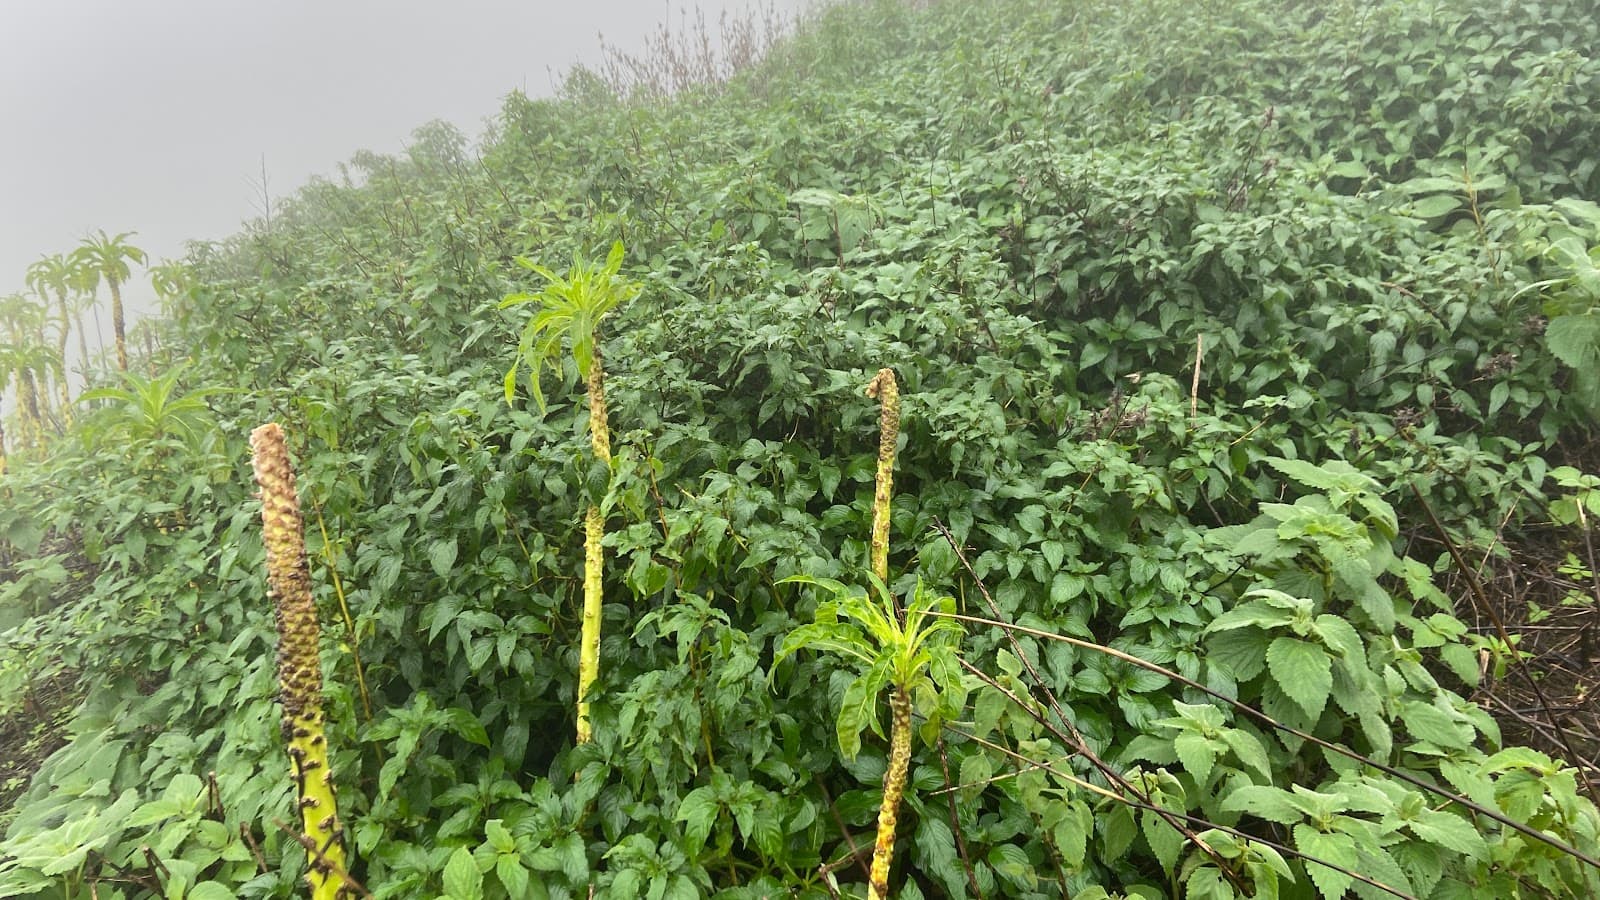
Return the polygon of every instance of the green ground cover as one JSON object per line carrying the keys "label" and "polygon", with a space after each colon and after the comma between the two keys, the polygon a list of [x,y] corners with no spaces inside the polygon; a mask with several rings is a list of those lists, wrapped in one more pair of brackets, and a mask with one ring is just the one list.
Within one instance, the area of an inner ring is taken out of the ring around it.
{"label": "green ground cover", "polygon": [[[885,590],[901,604],[1023,625],[942,627],[907,696],[918,714],[889,885],[895,897],[1572,897],[1600,895],[1600,828],[1585,761],[1596,752],[1582,710],[1527,728],[1493,699],[1573,689],[1512,650],[1559,625],[1578,666],[1594,658],[1591,519],[1600,515],[1594,424],[1600,408],[1600,10],[1586,2],[1008,2],[872,3],[828,9],[733,78],[663,98],[578,71],[553,101],[512,95],[481,148],[432,125],[398,158],[364,154],[225,243],[195,247],[168,299],[161,346],[85,402],[65,435],[13,453],[0,485],[0,734],[22,753],[32,726],[52,731],[36,768],[12,774],[0,845],[0,898],[300,897],[307,856],[284,825],[296,816],[278,723],[273,620],[246,440],[256,424],[276,420],[290,436],[322,629],[328,736],[353,877],[379,898],[864,896],[890,744],[893,625],[868,574],[880,408],[862,392],[881,367],[898,376],[902,405]],[[501,303],[557,284],[575,262],[626,298],[599,319],[572,307],[548,344],[517,344],[538,305]],[[602,618],[587,743],[574,741],[589,509],[603,523]],[[1499,582],[1543,553],[1559,559],[1568,591],[1543,609]],[[585,374],[603,357],[609,449],[592,445]]]}

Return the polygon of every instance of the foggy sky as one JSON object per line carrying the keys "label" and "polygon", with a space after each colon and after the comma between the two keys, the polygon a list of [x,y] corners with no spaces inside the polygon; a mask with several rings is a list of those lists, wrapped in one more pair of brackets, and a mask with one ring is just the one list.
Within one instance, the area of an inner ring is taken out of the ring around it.
{"label": "foggy sky", "polygon": [[[475,140],[511,89],[545,96],[572,64],[601,62],[599,31],[610,45],[637,52],[662,21],[681,25],[686,4],[658,0],[453,0],[139,0],[0,0],[0,294],[23,290],[25,269],[42,254],[71,251],[89,231],[138,232],[132,242],[157,260],[182,257],[185,241],[223,239],[260,212],[262,159],[272,197],[288,196],[314,174],[330,175],[358,149],[399,152],[414,128],[436,118],[449,121]],[[713,29],[721,11],[755,8],[756,0],[698,0]],[[150,291],[138,272],[129,303],[148,309]],[[778,0],[773,6],[792,14],[801,0]]]}

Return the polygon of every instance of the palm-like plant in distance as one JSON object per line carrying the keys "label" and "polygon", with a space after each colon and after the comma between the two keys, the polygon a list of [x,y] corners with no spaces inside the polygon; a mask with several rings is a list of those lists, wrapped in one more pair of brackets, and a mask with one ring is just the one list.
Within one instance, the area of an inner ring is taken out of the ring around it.
{"label": "palm-like plant in distance", "polygon": [[16,382],[20,444],[35,443],[42,439],[44,427],[44,404],[48,402],[48,396],[41,397],[41,383],[48,384],[49,373],[59,368],[51,363],[54,358],[44,340],[45,310],[24,294],[11,294],[0,298],[0,342],[0,363]]}
{"label": "palm-like plant in distance", "polygon": [[[517,264],[543,277],[548,284],[540,292],[507,295],[500,308],[536,302],[540,307],[523,328],[516,357],[504,380],[507,403],[514,401],[518,374],[524,365],[532,371],[531,390],[541,412],[546,407],[538,376],[546,365],[559,370],[564,359],[563,346],[569,342],[579,375],[585,380],[592,450],[597,461],[609,467],[611,459],[608,416],[604,386],[604,373],[599,346],[599,322],[620,304],[638,295],[642,287],[619,276],[624,253],[622,242],[615,242],[603,267],[578,258],[564,276],[520,256]],[[588,691],[598,674],[601,619],[604,521],[598,496],[590,496],[585,521],[584,595],[576,712],[577,743],[587,743],[592,737]]]}
{"label": "palm-like plant in distance", "polygon": [[115,347],[119,370],[126,372],[128,368],[124,308],[119,288],[129,280],[131,273],[129,261],[144,264],[146,259],[144,251],[126,242],[133,232],[122,233],[112,237],[102,230],[94,237],[85,239],[74,253],[81,262],[98,273],[109,289]]}
{"label": "palm-like plant in distance", "polygon": [[[80,255],[75,253],[70,258],[74,265],[70,286],[74,293],[71,305],[74,322],[77,330],[80,355],[80,365],[87,381],[90,370],[90,357],[87,345],[83,314],[95,309],[98,302],[99,271],[83,263]],[[97,352],[103,356],[105,346],[99,318],[97,313],[94,319],[97,337]]]}
{"label": "palm-like plant in distance", "polygon": [[63,376],[58,379],[58,393],[63,417],[70,417],[70,392],[68,382],[64,376],[67,344],[72,322],[69,305],[68,294],[76,274],[77,264],[71,256],[65,254],[43,255],[29,267],[26,274],[27,283],[47,304],[54,298],[58,329],[56,355],[62,366]]}
{"label": "palm-like plant in distance", "polygon": [[39,445],[44,439],[47,428],[54,427],[59,434],[64,416],[51,409],[47,386],[52,379],[61,380],[63,371],[60,359],[52,346],[34,341],[12,344],[4,353],[4,361],[0,365],[9,366],[17,375],[19,387],[20,401],[28,418],[32,442]]}

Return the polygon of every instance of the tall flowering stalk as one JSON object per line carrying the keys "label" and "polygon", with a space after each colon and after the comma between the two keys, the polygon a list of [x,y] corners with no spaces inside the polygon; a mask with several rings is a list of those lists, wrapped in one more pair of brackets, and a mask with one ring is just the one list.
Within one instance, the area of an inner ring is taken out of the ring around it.
{"label": "tall flowering stalk", "polygon": [[319,655],[320,629],[311,593],[302,522],[295,484],[282,430],[275,422],[256,428],[251,435],[254,476],[260,490],[268,575],[268,595],[274,606],[279,641],[277,663],[282,709],[281,730],[286,740],[300,816],[300,841],[307,849],[312,900],[336,900],[345,895],[345,851],[336,805],[333,775],[329,762],[322,703],[322,677]]}
{"label": "tall flowering stalk", "polygon": [[[544,278],[548,283],[540,293],[517,293],[504,298],[501,308],[530,303],[538,304],[538,310],[524,327],[517,355],[503,382],[508,403],[514,398],[518,373],[525,364],[532,371],[531,388],[538,406],[545,408],[539,377],[544,366],[561,367],[563,342],[570,341],[575,365],[585,382],[592,450],[596,460],[609,466],[611,460],[609,423],[599,339],[599,323],[608,313],[640,292],[641,286],[619,277],[625,249],[620,241],[614,244],[603,268],[577,259],[564,276],[520,256],[515,262]],[[591,497],[585,516],[584,591],[577,690],[576,741],[581,744],[593,739],[588,693],[598,674],[603,602],[603,558],[604,518],[597,497]]]}
{"label": "tall flowering stalk", "polygon": [[958,717],[966,701],[958,659],[962,630],[954,621],[939,615],[954,612],[954,599],[934,594],[921,583],[903,610],[875,578],[872,594],[826,579],[795,575],[784,582],[812,584],[828,590],[833,596],[819,604],[814,623],[795,628],[779,647],[775,663],[804,648],[833,651],[848,660],[857,673],[845,691],[836,729],[843,755],[852,759],[861,748],[861,732],[868,727],[880,734],[876,700],[886,687],[890,692],[890,747],[869,880],[869,900],[882,900],[888,896],[888,881],[897,836],[899,808],[908,789],[914,707],[920,705],[933,731],[944,721]]}
{"label": "tall flowering stalk", "polygon": [[881,736],[876,710],[877,697],[889,689],[890,746],[869,879],[869,900],[889,897],[888,881],[897,837],[899,809],[908,787],[915,707],[921,702],[930,728],[936,732],[941,722],[957,716],[966,703],[958,659],[962,630],[955,622],[938,616],[955,610],[953,598],[936,595],[919,582],[911,599],[902,609],[888,589],[887,553],[894,464],[901,421],[900,395],[893,371],[880,368],[866,389],[867,396],[880,400],[880,438],[870,546],[871,593],[834,581],[798,575],[784,581],[819,585],[834,596],[818,605],[815,622],[796,629],[784,640],[776,655],[775,663],[804,648],[832,651],[849,660],[858,673],[845,692],[836,728],[841,751],[851,759],[860,751],[862,731],[869,726]]}
{"label": "tall flowering stalk", "polygon": [[900,396],[894,373],[889,368],[881,368],[866,388],[866,396],[880,400],[880,433],[871,537],[870,562],[872,572],[884,583],[888,582],[887,557],[895,456],[900,427]]}
{"label": "tall flowering stalk", "polygon": [[[591,502],[586,510],[585,529],[584,601],[581,624],[576,742],[585,743],[593,738],[587,694],[599,671],[600,644],[603,602],[603,563],[604,516],[598,504]],[[592,349],[592,361],[586,376],[586,394],[590,410],[590,427],[591,447],[595,457],[609,468],[611,461],[608,416],[604,387],[604,374],[599,346]]]}
{"label": "tall flowering stalk", "polygon": [[[877,900],[887,895],[887,884],[896,836],[898,810],[907,779],[911,754],[912,704],[907,685],[896,679],[890,683],[891,745],[870,875],[869,898]],[[900,402],[898,386],[892,369],[881,368],[867,387],[866,396],[880,400],[880,429],[870,549],[870,569],[881,583],[888,584],[888,539],[890,524],[894,466],[900,423]],[[891,594],[886,593],[888,614],[898,617]]]}

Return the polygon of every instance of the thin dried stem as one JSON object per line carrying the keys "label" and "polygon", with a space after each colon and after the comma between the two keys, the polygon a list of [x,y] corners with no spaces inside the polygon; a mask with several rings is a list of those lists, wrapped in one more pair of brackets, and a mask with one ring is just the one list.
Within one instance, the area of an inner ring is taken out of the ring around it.
{"label": "thin dried stem", "polygon": [[369,691],[364,673],[364,668],[360,653],[360,636],[355,627],[333,554],[321,505],[317,504],[314,509],[322,542],[323,559],[338,600],[343,621],[350,639],[351,652],[366,721],[370,722],[373,714]]}
{"label": "thin dried stem", "polygon": [[[1565,729],[1551,711],[1552,707],[1539,681],[1530,670],[1511,638],[1507,627],[1498,609],[1489,599],[1475,570],[1470,567],[1460,550],[1414,481],[1410,487],[1451,557],[1466,579],[1470,593],[1478,607],[1488,616],[1495,627],[1497,635],[1509,652],[1512,666],[1529,686],[1540,704],[1567,758],[1575,761],[1583,759],[1576,752]],[[1600,806],[1600,798],[1589,778],[1583,778],[1584,788],[1591,801]]]}
{"label": "thin dried stem", "polygon": [[1196,338],[1196,345],[1194,367],[1191,389],[1191,419],[1196,418],[1198,413],[1198,394],[1201,377],[1203,354],[1203,334],[1198,334]]}

